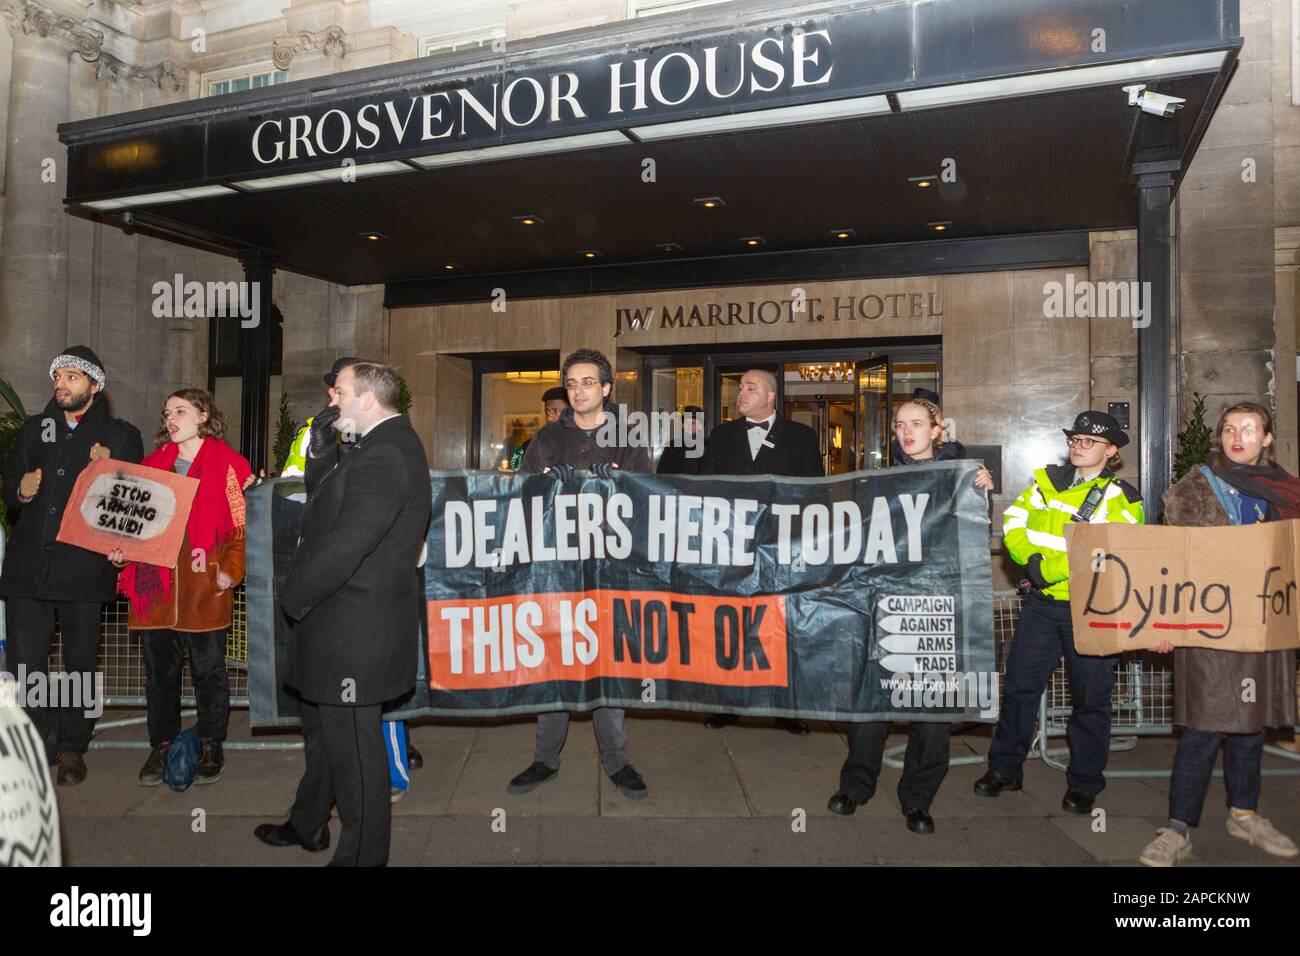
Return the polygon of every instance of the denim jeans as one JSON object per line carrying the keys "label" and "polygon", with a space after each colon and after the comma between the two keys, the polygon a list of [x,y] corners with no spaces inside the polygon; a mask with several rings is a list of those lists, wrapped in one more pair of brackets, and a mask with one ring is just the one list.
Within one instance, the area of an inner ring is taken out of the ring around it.
{"label": "denim jeans", "polygon": [[1262,756],[1265,740],[1264,731],[1253,734],[1227,734],[1185,727],[1179,739],[1170,783],[1170,818],[1197,827],[1217,759],[1220,742],[1224,745],[1224,781],[1230,808],[1256,810],[1260,796]]}
{"label": "denim jeans", "polygon": [[147,720],[151,746],[157,747],[163,742],[175,739],[181,729],[182,644],[188,649],[198,715],[196,730],[200,737],[222,741],[227,735],[230,696],[225,657],[227,631],[189,632],[159,629],[140,631],[146,679]]}

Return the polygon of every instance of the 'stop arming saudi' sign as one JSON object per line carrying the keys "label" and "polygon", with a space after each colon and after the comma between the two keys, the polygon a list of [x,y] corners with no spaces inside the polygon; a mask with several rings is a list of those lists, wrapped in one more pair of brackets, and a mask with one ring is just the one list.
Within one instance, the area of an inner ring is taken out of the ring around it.
{"label": "'stop arming saudi' sign", "polygon": [[103,458],[92,463],[78,476],[56,540],[104,554],[120,548],[128,561],[138,561],[168,567],[175,565],[198,484],[198,480],[147,466]]}

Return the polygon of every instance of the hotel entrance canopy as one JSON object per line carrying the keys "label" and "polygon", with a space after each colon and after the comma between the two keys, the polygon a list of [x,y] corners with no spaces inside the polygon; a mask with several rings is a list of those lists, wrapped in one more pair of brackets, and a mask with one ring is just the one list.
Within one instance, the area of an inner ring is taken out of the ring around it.
{"label": "hotel entrance canopy", "polygon": [[[516,298],[747,282],[1087,263],[1087,230],[1139,228],[1140,269],[1153,282],[1154,323],[1168,314],[1168,208],[1231,76],[1241,45],[1238,0],[896,0],[864,3],[728,3],[676,16],[659,16],[60,125],[68,149],[68,198],[73,213],[141,232],[344,284],[385,283],[388,306],[488,299],[499,286]],[[1165,408],[1154,355],[1142,363],[1145,414]],[[1125,87],[1178,98],[1182,108],[1163,116],[1142,110]],[[1149,441],[1167,458],[1168,436],[1143,428],[1144,474]]]}

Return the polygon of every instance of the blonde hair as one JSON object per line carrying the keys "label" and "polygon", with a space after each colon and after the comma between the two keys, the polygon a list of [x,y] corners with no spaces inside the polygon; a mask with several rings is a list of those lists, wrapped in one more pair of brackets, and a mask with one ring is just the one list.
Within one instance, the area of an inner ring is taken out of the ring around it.
{"label": "blonde hair", "polygon": [[932,447],[936,449],[945,444],[942,440],[944,425],[942,410],[934,403],[922,398],[910,398],[899,406],[894,418],[894,428],[899,423],[898,415],[907,405],[914,405],[922,408],[928,415],[931,428],[937,427],[941,430],[939,437],[932,442]]}

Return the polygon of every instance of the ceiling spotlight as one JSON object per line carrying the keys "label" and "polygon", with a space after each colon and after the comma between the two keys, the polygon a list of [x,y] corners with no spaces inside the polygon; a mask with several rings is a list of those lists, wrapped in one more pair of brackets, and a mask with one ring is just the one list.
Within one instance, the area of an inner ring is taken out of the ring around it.
{"label": "ceiling spotlight", "polygon": [[662,243],[656,243],[655,248],[666,253],[675,253],[683,251],[683,247],[679,244],[675,242],[664,242]]}
{"label": "ceiling spotlight", "polygon": [[940,222],[930,222],[926,224],[932,231],[939,232],[943,232],[950,231],[952,227],[952,221],[942,221]]}
{"label": "ceiling spotlight", "polygon": [[447,262],[442,264],[441,268],[445,271],[449,272],[457,270],[461,268],[459,265],[453,262]]}
{"label": "ceiling spotlight", "polygon": [[513,217],[514,221],[529,226],[539,224],[543,224],[544,220],[540,217],[532,214],[526,214]]}
{"label": "ceiling spotlight", "polygon": [[385,240],[389,238],[387,235],[376,231],[366,231],[358,234],[359,237],[370,241],[376,241]]}
{"label": "ceiling spotlight", "polygon": [[602,256],[602,254],[599,250],[591,249],[586,250],[580,250],[578,254],[589,260],[593,260]]}
{"label": "ceiling spotlight", "polygon": [[937,177],[932,175],[920,176],[909,177],[908,182],[918,188],[928,188],[937,184]]}
{"label": "ceiling spotlight", "polygon": [[694,203],[699,206],[706,209],[712,209],[724,207],[727,204],[719,197],[714,196],[710,197],[695,198]]}
{"label": "ceiling spotlight", "polygon": [[837,229],[830,232],[830,237],[840,240],[845,240],[853,238],[856,232],[852,229]]}
{"label": "ceiling spotlight", "polygon": [[760,236],[754,236],[750,237],[741,237],[741,242],[750,247],[756,247],[765,244],[765,239]]}

